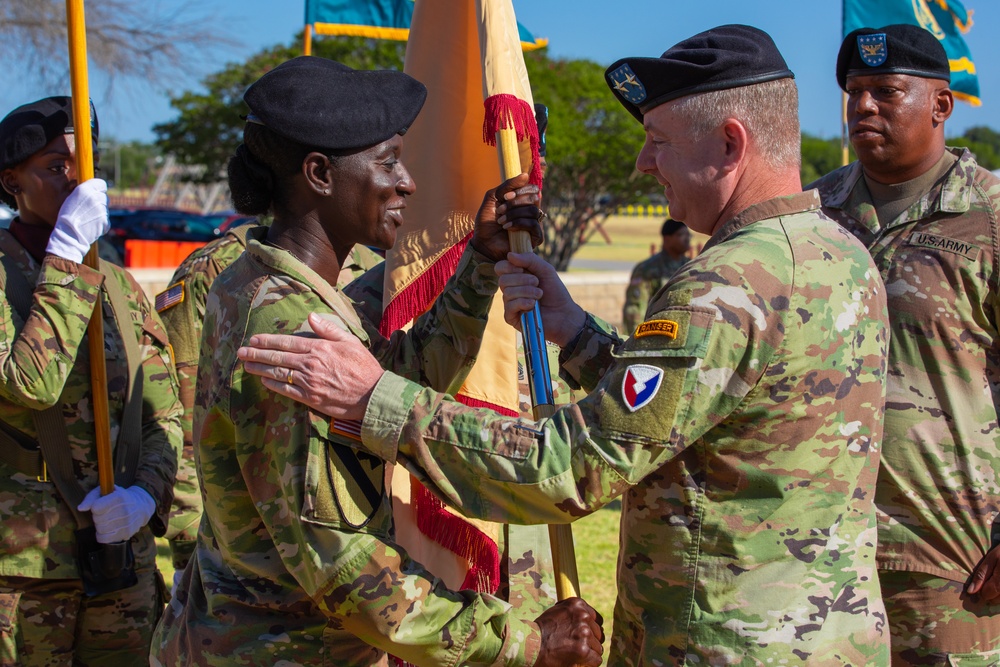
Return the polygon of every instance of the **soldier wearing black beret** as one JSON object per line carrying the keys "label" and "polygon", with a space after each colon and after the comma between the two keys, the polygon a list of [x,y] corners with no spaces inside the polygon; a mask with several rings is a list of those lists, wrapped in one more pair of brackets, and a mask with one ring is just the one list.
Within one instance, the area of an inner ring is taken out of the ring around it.
{"label": "soldier wearing black beret", "polygon": [[996,278],[1000,180],[981,166],[967,149],[946,147],[945,125],[954,108],[948,55],[934,34],[916,25],[856,29],[844,38],[835,64],[836,81],[847,94],[847,125],[857,161],[817,180],[825,211],[868,245],[887,287],[891,329],[885,421],[885,438],[875,501],[879,513],[877,562],[890,630],[893,665],[950,665],[965,662],[995,663],[1000,647],[1000,556],[997,511],[1000,506],[1000,393],[993,378],[1000,377],[1000,316],[992,304],[1000,302],[1000,289]]}
{"label": "soldier wearing black beret", "polygon": [[[78,182],[76,133],[70,97],[50,97],[18,107],[0,121],[0,198],[19,213],[7,230],[0,230],[0,347],[3,351],[0,390],[0,597],[0,665],[76,664],[145,666],[153,630],[163,607],[162,580],[156,568],[156,536],[164,535],[180,448],[179,405],[167,338],[141,288],[125,271],[104,261],[98,271],[83,264],[84,255],[109,227],[106,183],[99,178]],[[100,495],[91,364],[84,340],[92,317],[101,317],[107,358],[105,390],[110,404],[110,431],[115,437],[116,467],[114,492]],[[127,550],[134,567],[131,577],[103,577],[103,554],[116,549]],[[97,116],[91,108],[92,139],[97,142]]]}
{"label": "soldier wearing black beret", "polygon": [[402,464],[465,515],[513,523],[570,522],[623,497],[616,607],[609,665],[888,664],[889,639],[873,563],[875,555],[873,495],[881,430],[887,321],[884,288],[863,244],[820,213],[818,193],[800,189],[796,87],[790,71],[768,34],[749,26],[727,24],[685,39],[655,58],[624,58],[605,73],[610,90],[643,126],[647,137],[635,165],[663,185],[672,217],[711,237],[702,252],[682,268],[653,296],[639,324],[624,336],[575,304],[553,268],[535,254],[513,255],[496,266],[504,293],[505,319],[514,324],[524,310],[539,306],[548,339],[561,347],[560,373],[590,394],[539,421],[517,420],[463,405],[375,366],[364,347],[332,325],[316,330],[326,341],[298,343],[289,336],[255,345],[264,362],[253,371],[280,378],[282,369],[316,363],[328,346],[355,360],[332,377],[309,372],[304,392],[274,388],[334,418],[361,418],[361,448]]}
{"label": "soldier wearing black beret", "polygon": [[[313,312],[342,328],[373,351],[379,362],[424,382],[459,387],[478,348],[496,285],[492,264],[508,252],[507,232],[496,220],[499,214],[539,239],[537,192],[524,173],[487,193],[472,236],[456,274],[434,307],[407,332],[395,332],[389,340],[335,287],[343,262],[355,244],[390,249],[415,184],[402,161],[404,136],[427,96],[424,86],[403,72],[359,71],[322,58],[300,57],[279,65],[250,86],[243,97],[249,108],[243,140],[229,164],[229,182],[236,210],[247,215],[273,214],[273,224],[248,232],[246,251],[213,282],[207,301],[194,411],[193,434],[205,508],[194,553],[177,586],[177,603],[167,608],[151,656],[160,665],[315,664],[383,665],[389,653],[414,664],[600,665],[600,650],[595,612],[580,600],[558,604],[532,622],[514,617],[509,606],[488,595],[448,590],[393,542],[392,513],[383,463],[348,446],[359,436],[353,424],[325,419],[271,390],[274,385],[305,390],[308,374],[287,369],[263,381],[236,354],[241,345],[264,334],[309,332]],[[321,374],[354,364],[352,358],[335,356]],[[470,309],[469,317],[455,312],[462,305]]]}

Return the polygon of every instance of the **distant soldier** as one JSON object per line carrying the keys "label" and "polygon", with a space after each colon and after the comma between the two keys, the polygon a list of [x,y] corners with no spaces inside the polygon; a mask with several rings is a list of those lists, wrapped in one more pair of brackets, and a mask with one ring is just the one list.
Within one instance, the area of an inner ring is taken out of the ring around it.
{"label": "distant soldier", "polygon": [[[69,97],[52,97],[19,107],[0,121],[0,199],[19,214],[0,235],[0,396],[0,665],[145,665],[154,626],[164,607],[163,583],[156,569],[154,535],[164,535],[182,439],[177,384],[165,331],[143,292],[127,272],[102,261],[100,271],[82,264],[87,248],[108,228],[106,185],[100,178],[78,183],[72,106]],[[86,330],[101,297],[110,425],[115,461],[115,489],[108,496],[100,496],[96,452],[94,403]],[[114,554],[120,557],[114,575],[103,572]],[[92,115],[93,139],[97,141],[97,119]],[[135,568],[127,568],[130,551]]]}
{"label": "distant soldier", "polygon": [[689,261],[688,252],[690,248],[691,233],[684,224],[668,218],[661,227],[661,251],[634,266],[626,293],[623,311],[624,334],[631,335],[643,320],[650,300],[677,271]]}
{"label": "distant soldier", "polygon": [[[174,502],[166,535],[170,545],[175,583],[179,578],[195,547],[202,508],[202,502],[194,461],[192,434],[192,419],[197,370],[206,300],[210,287],[218,275],[245,251],[247,232],[260,224],[254,220],[229,230],[223,236],[190,254],[174,273],[167,288],[156,297],[155,306],[168,332],[180,385],[180,399],[185,411],[182,422],[184,437],[183,455],[178,468]],[[363,246],[355,246],[340,274],[340,284],[344,285],[382,261],[379,254]]]}
{"label": "distant soldier", "polygon": [[[383,369],[358,341],[319,319],[310,322],[323,339],[260,335],[239,353],[248,371],[266,376],[265,385],[335,419],[361,419],[354,436],[339,440],[415,471],[430,488],[466,515],[497,521],[568,523],[623,495],[616,610],[608,665],[889,665],[889,641],[874,562],[876,529],[873,501],[881,438],[888,328],[884,284],[860,241],[820,212],[817,191],[801,192],[797,88],[770,36],[750,26],[727,25],[685,39],[658,58],[627,58],[612,65],[605,75],[617,98],[645,127],[646,139],[635,166],[662,183],[674,217],[711,238],[702,253],[664,287],[649,306],[645,320],[628,340],[575,304],[553,268],[535,255],[515,255],[498,264],[507,322],[539,303],[547,336],[562,347],[561,371],[590,394],[541,421],[511,418],[468,406]],[[274,380],[291,372],[297,380],[293,388]]]}
{"label": "distant soldier", "polygon": [[888,616],[894,665],[996,665],[1000,659],[1000,333],[1000,228],[1000,179],[978,165],[969,150],[945,148],[945,122],[953,111],[949,60],[937,37],[911,24],[855,30],[843,40],[836,63],[837,82],[848,94],[847,115],[850,139],[859,160],[816,181],[826,212],[857,236],[868,248],[886,283],[891,326],[884,443],[876,495],[879,575]]}

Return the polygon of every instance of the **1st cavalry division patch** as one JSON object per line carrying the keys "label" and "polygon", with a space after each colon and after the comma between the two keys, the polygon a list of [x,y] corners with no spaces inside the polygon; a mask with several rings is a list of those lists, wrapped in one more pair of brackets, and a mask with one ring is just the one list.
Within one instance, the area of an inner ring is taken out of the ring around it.
{"label": "1st cavalry division patch", "polygon": [[156,296],[154,306],[155,310],[160,313],[170,308],[183,302],[185,297],[184,284],[184,280],[170,286],[165,290]]}

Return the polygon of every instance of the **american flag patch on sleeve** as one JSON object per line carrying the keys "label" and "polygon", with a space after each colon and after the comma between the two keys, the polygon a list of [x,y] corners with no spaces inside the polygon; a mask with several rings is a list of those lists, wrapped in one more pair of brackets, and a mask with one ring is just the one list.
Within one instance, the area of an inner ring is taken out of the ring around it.
{"label": "american flag patch on sleeve", "polygon": [[154,306],[157,312],[162,312],[171,307],[183,302],[185,294],[184,291],[184,280],[170,286],[164,291],[160,293],[156,296]]}
{"label": "american flag patch on sleeve", "polygon": [[361,435],[362,421],[358,420],[345,420],[332,418],[330,424],[330,429],[331,433],[337,434],[359,442],[362,440]]}

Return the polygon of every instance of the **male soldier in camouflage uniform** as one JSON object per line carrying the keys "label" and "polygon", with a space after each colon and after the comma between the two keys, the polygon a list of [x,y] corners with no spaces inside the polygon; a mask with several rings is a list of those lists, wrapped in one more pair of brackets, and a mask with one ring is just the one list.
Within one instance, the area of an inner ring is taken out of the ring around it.
{"label": "male soldier in camouflage uniform", "polygon": [[[194,462],[192,434],[192,420],[198,359],[207,294],[216,277],[242,254],[246,246],[246,233],[259,223],[253,221],[228,230],[224,235],[190,254],[174,273],[167,288],[156,297],[155,306],[169,335],[180,385],[180,396],[184,411],[182,422],[184,437],[184,451],[178,467],[173,504],[166,536],[170,546],[176,582],[194,550],[202,509],[202,502]],[[381,256],[364,246],[356,246],[342,270],[339,285],[344,285],[382,261]]]}
{"label": "male soldier in camouflage uniform", "polygon": [[889,641],[875,567],[874,487],[879,457],[888,331],[884,289],[876,268],[860,242],[820,212],[818,192],[800,192],[796,88],[784,62],[768,35],[749,26],[723,26],[687,39],[656,58],[630,58],[611,65],[606,76],[616,96],[645,127],[647,137],[636,166],[662,182],[674,216],[711,238],[704,251],[657,293],[633,338],[622,341],[612,328],[576,307],[552,267],[534,255],[514,255],[498,265],[509,322],[540,298],[547,337],[563,346],[562,370],[591,393],[543,421],[516,420],[468,407],[380,368],[358,342],[317,321],[314,328],[326,341],[261,336],[241,352],[248,370],[275,378],[291,370],[309,390],[267,385],[337,419],[363,419],[354,445],[415,470],[432,489],[468,515],[499,521],[566,523],[624,494],[616,608],[609,665],[888,665]]}
{"label": "male soldier in camouflage uniform", "polygon": [[1000,180],[979,166],[969,150],[945,148],[944,124],[953,108],[948,57],[936,38],[921,28],[904,24],[856,31],[844,39],[837,62],[837,81],[847,93],[850,137],[859,160],[816,181],[827,213],[852,232],[868,247],[886,283],[891,319],[884,448],[876,498],[879,535],[878,564],[893,645],[893,664],[936,665],[996,665],[1000,660],[1000,575],[997,571],[1000,500],[1000,383],[1000,282],[997,220],[1000,213]]}
{"label": "male soldier in camouflage uniform", "polygon": [[[158,629],[151,660],[159,665],[213,664],[386,665],[387,652],[419,665],[600,665],[600,631],[594,611],[579,599],[555,606],[532,622],[515,619],[509,605],[491,595],[449,590],[393,544],[391,504],[386,491],[386,466],[377,459],[336,443],[336,434],[348,427],[271,392],[236,359],[238,346],[263,331],[302,332],[310,313],[319,313],[364,341],[388,365],[423,383],[456,390],[471,367],[498,281],[491,265],[510,247],[495,215],[507,214],[515,228],[530,227],[537,239],[537,189],[523,175],[505,184],[484,203],[473,237],[453,279],[434,307],[409,330],[384,339],[333,283],[355,242],[390,247],[413,183],[399,159],[402,134],[421,108],[427,89],[399,71],[361,72],[323,59],[302,57],[277,66],[249,88],[244,98],[251,110],[243,140],[228,168],[236,210],[252,215],[273,211],[272,227],[253,230],[245,253],[215,280],[207,302],[194,412],[195,453],[205,504],[196,550]],[[291,386],[298,380],[290,373],[281,380]],[[386,113],[369,115],[372,106]]]}
{"label": "male soldier in camouflage uniform", "polygon": [[623,309],[623,323],[625,332],[632,333],[643,320],[650,300],[675,273],[689,261],[688,253],[690,246],[690,232],[684,224],[668,218],[661,227],[661,251],[634,266],[626,293]]}
{"label": "male soldier in camouflage uniform", "polygon": [[[97,178],[77,185],[71,101],[57,96],[19,107],[0,122],[0,199],[20,213],[8,231],[0,231],[0,272],[7,297],[0,301],[0,426],[4,433],[0,466],[0,665],[143,665],[164,600],[162,581],[156,569],[154,535],[164,534],[181,443],[180,406],[165,332],[141,289],[126,272],[103,262],[99,272],[82,264],[85,250],[107,226],[106,184]],[[111,435],[115,450],[117,483],[113,494],[99,495],[91,373],[86,330],[98,298],[102,298]],[[92,516],[98,543],[130,542],[139,583],[115,592],[86,596],[78,566],[80,543],[73,530]],[[42,468],[37,439],[53,443],[66,458],[50,457],[44,445],[46,468]],[[63,487],[80,495],[74,501],[62,496]],[[133,382],[141,383],[131,401]],[[56,468],[69,465],[66,477]],[[64,427],[61,437],[48,437]],[[59,479],[70,484],[57,489]],[[138,458],[129,464],[129,452]]]}

